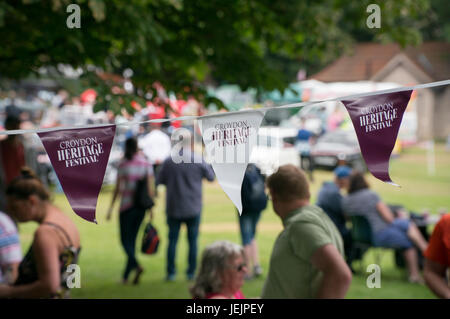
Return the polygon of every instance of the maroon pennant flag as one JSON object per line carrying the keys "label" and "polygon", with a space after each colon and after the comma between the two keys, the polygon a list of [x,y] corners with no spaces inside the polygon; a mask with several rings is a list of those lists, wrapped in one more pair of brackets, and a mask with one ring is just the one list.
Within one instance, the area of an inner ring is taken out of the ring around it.
{"label": "maroon pennant flag", "polygon": [[389,174],[389,160],[396,141],[402,118],[412,94],[412,90],[408,90],[399,92],[380,94],[359,98],[352,100],[345,100],[341,101],[345,106],[349,114],[356,132],[362,155],[370,172],[377,178],[385,182],[397,185],[391,181]]}
{"label": "maroon pennant flag", "polygon": [[95,214],[98,196],[101,188],[112,145],[114,139],[116,126],[113,125],[99,127],[78,129],[65,129],[41,133],[38,134],[44,146],[53,166],[66,196],[74,212],[84,219],[96,223]]}

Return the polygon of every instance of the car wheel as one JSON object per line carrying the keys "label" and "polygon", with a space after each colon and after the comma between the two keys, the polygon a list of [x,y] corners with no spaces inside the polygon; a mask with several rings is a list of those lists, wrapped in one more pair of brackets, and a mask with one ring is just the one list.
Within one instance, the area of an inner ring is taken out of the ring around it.
{"label": "car wheel", "polygon": [[308,157],[302,156],[301,161],[301,168],[306,171],[310,169],[311,164],[310,157]]}

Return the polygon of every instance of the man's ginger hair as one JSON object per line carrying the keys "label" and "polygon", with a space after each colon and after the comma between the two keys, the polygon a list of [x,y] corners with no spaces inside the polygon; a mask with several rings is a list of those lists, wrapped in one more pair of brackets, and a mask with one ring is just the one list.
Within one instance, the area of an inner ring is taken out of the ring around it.
{"label": "man's ginger hair", "polygon": [[291,164],[279,166],[278,170],[267,179],[267,184],[268,188],[282,200],[285,201],[289,201],[299,199],[310,199],[310,194],[309,185],[305,174],[302,170]]}

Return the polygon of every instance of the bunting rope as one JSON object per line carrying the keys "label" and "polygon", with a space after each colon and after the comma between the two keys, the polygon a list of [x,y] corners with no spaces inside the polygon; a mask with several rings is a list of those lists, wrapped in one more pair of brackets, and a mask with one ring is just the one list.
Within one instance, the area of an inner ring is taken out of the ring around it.
{"label": "bunting rope", "polygon": [[227,116],[235,114],[239,114],[255,112],[262,112],[264,113],[271,110],[296,108],[328,102],[347,100],[351,100],[359,98],[391,93],[430,88],[441,86],[445,86],[450,84],[450,79],[447,80],[432,82],[413,86],[396,88],[376,91],[345,96],[321,100],[302,102],[271,107],[266,107],[254,109],[249,109],[220,113],[210,114],[199,116],[183,116],[166,119],[154,119],[143,121],[130,121],[114,124],[94,124],[64,127],[57,126],[59,127],[18,130],[10,130],[0,131],[0,135],[13,135],[35,133],[42,133],[63,130],[107,127],[112,125],[121,126],[130,126],[148,123],[159,123],[175,121],[183,121],[203,119],[214,117]]}
{"label": "bunting rope", "polygon": [[98,197],[106,170],[117,126],[125,126],[176,121],[203,120],[200,127],[206,154],[212,159],[211,164],[218,181],[222,188],[241,214],[242,210],[241,191],[242,180],[248,163],[252,148],[256,145],[256,140],[249,137],[255,136],[267,111],[283,109],[290,109],[334,101],[343,103],[350,117],[357,136],[361,152],[368,169],[374,177],[384,182],[395,185],[389,174],[389,160],[397,138],[403,115],[411,98],[413,90],[449,85],[449,80],[411,86],[351,95],[321,100],[302,102],[273,107],[252,108],[231,112],[217,113],[200,116],[184,116],[167,119],[134,120],[115,124],[93,124],[69,127],[40,128],[27,130],[13,130],[0,132],[3,135],[37,133],[47,153],[73,211],[82,218],[96,223],[95,215]]}

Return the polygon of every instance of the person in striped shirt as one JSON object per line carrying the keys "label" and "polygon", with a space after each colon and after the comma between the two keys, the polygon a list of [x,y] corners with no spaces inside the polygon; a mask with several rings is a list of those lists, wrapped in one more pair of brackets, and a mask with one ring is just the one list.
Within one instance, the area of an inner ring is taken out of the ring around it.
{"label": "person in striped shirt", "polygon": [[12,284],[16,280],[18,272],[18,267],[22,259],[22,253],[17,228],[12,219],[6,214],[0,211],[0,284]]}
{"label": "person in striped shirt", "polygon": [[116,200],[119,195],[121,196],[119,215],[120,231],[121,242],[127,256],[127,261],[122,280],[124,284],[128,283],[128,278],[131,272],[135,269],[135,276],[132,284],[138,284],[143,269],[139,264],[135,256],[136,237],[145,215],[145,209],[134,206],[134,195],[138,181],[147,176],[150,197],[154,197],[153,187],[154,183],[153,171],[152,166],[143,155],[138,152],[137,141],[133,138],[128,138],[125,144],[125,152],[123,161],[119,165],[116,185],[110,207],[107,214],[107,220],[110,220],[112,213],[112,209]]}

